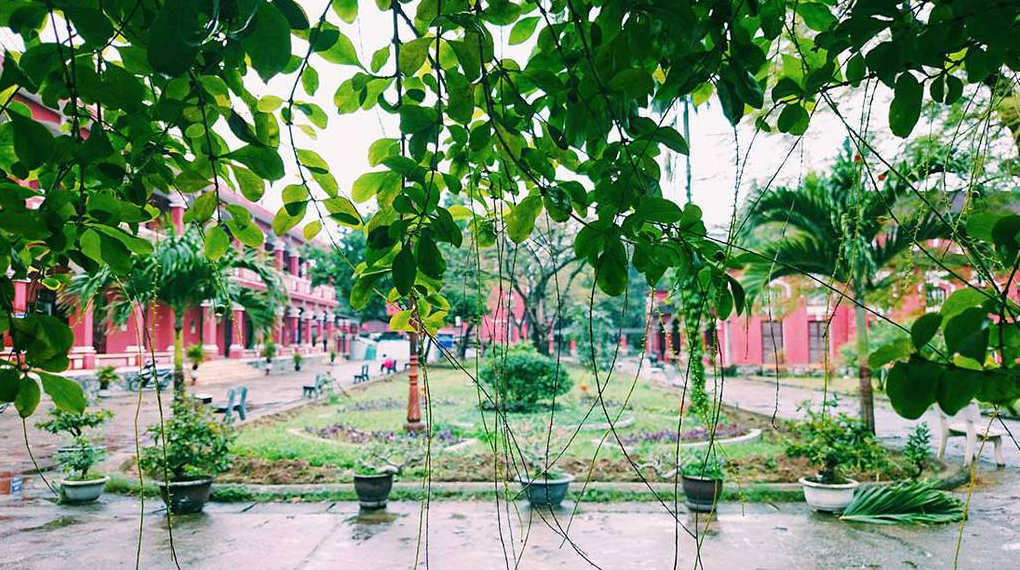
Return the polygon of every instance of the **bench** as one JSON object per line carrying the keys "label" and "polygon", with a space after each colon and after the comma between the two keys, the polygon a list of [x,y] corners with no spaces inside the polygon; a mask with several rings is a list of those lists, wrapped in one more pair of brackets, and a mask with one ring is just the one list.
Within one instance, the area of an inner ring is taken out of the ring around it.
{"label": "bench", "polygon": [[302,389],[303,391],[302,398],[308,397],[310,398],[317,399],[332,382],[331,378],[326,374],[317,374],[315,377],[315,382],[311,385],[303,385]]}
{"label": "bench", "polygon": [[[135,392],[145,389],[154,388],[162,392],[171,384],[173,371],[170,369],[157,369],[153,363],[148,362],[136,376],[127,378],[125,380],[127,390]],[[155,377],[155,387],[152,383]]]}
{"label": "bench", "polygon": [[[242,386],[238,391],[233,388],[228,389],[227,402],[223,405],[216,405],[215,412],[224,414],[223,422],[230,425],[233,421],[233,413],[235,410],[241,421],[246,421],[246,402],[248,391],[247,386]],[[235,405],[235,397],[239,396],[239,401]]]}
{"label": "bench", "polygon": [[937,407],[940,425],[940,442],[937,456],[940,460],[945,454],[948,439],[955,437],[966,437],[964,465],[969,466],[972,460],[976,459],[980,449],[977,444],[978,440],[993,443],[995,461],[998,466],[1004,466],[1006,462],[1003,455],[1002,444],[1003,437],[1008,434],[1002,430],[993,427],[986,430],[987,425],[979,425],[980,415],[980,410],[976,402],[972,402],[957,414],[964,421],[950,421],[957,417],[950,418],[941,408]]}
{"label": "bench", "polygon": [[369,380],[369,364],[364,364],[366,365],[362,365],[360,373],[354,374],[354,382],[355,384],[367,381]]}

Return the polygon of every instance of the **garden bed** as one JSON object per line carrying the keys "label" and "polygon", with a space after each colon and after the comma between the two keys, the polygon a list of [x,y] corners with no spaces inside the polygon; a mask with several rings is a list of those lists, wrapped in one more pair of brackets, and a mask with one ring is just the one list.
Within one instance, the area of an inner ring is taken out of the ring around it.
{"label": "garden bed", "polygon": [[[670,464],[675,460],[680,392],[673,388],[639,382],[631,392],[632,377],[613,378],[602,388],[607,408],[591,397],[590,376],[576,367],[570,370],[575,384],[570,392],[558,398],[556,407],[539,406],[528,412],[502,413],[481,409],[479,392],[460,371],[432,367],[428,374],[433,430],[431,473],[432,481],[491,482],[495,476],[510,478],[524,468],[518,448],[537,443],[544,448],[547,437],[556,468],[593,481],[629,482],[661,480],[648,463]],[[406,378],[398,376],[348,390],[348,397],[323,401],[271,417],[262,418],[243,427],[234,446],[240,457],[236,467],[221,479],[241,483],[319,483],[351,481],[363,444],[412,437],[401,432],[406,406]],[[760,439],[717,447],[730,466],[731,475],[742,484],[763,483],[791,483],[813,470],[804,459],[786,457],[785,442],[790,433],[784,423],[773,427],[768,419],[745,411],[724,408],[722,422],[715,428],[715,442],[743,437],[760,429]],[[880,481],[903,477],[907,472],[898,456],[891,454],[888,467],[857,471],[851,475],[862,481]],[[682,445],[706,443],[711,430],[687,414],[679,428]],[[424,474],[420,468],[410,468],[400,479],[412,481]],[[607,427],[606,410],[624,447]],[[457,445],[475,439],[476,445]]]}

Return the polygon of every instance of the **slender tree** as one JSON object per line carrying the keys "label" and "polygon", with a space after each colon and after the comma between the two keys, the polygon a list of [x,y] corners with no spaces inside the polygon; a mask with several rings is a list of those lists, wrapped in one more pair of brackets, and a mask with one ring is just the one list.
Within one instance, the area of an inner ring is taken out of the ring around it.
{"label": "slender tree", "polygon": [[869,352],[866,305],[869,296],[882,286],[879,274],[918,243],[951,236],[951,213],[943,214],[918,206],[918,197],[911,188],[912,183],[931,175],[961,166],[960,161],[946,157],[939,161],[916,157],[898,165],[898,170],[908,174],[908,178],[891,177],[874,183],[847,142],[835,164],[827,174],[809,174],[799,186],[763,189],[752,196],[746,208],[742,239],[759,255],[750,257],[743,280],[749,294],[761,298],[772,281],[785,276],[809,274],[830,279],[849,291],[855,310],[861,420],[874,432],[874,408],[870,368],[867,360]]}
{"label": "slender tree", "polygon": [[[183,333],[184,317],[188,310],[206,301],[213,302],[217,314],[229,314],[234,303],[243,306],[257,329],[268,329],[275,319],[275,308],[286,300],[282,284],[274,269],[262,261],[250,250],[240,251],[231,249],[212,260],[203,250],[203,236],[198,226],[191,225],[179,236],[168,236],[157,243],[151,254],[132,258],[133,270],[124,277],[118,277],[105,266],[96,272],[76,274],[61,295],[64,305],[91,304],[101,310],[99,317],[117,326],[125,324],[137,307],[159,302],[169,307],[174,315],[174,389],[177,396],[183,393],[184,383],[183,363],[184,359]],[[247,269],[255,272],[266,286],[265,291],[257,291],[240,286],[229,274],[236,269]],[[102,296],[107,302],[95,303]]]}

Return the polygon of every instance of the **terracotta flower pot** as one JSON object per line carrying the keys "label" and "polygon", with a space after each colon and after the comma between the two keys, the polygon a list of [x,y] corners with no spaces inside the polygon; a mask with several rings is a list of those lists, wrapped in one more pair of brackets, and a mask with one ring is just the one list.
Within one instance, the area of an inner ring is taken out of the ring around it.
{"label": "terracotta flower pot", "polygon": [[188,481],[157,482],[160,492],[164,502],[173,514],[187,514],[201,512],[208,501],[210,496],[213,478],[204,478]]}
{"label": "terracotta flower pot", "polygon": [[681,479],[682,487],[686,499],[685,503],[688,508],[693,511],[704,512],[711,512],[716,506],[722,494],[723,486],[723,479],[717,479],[693,476],[682,475]]}
{"label": "terracotta flower pot", "polygon": [[860,483],[849,478],[846,483],[838,484],[823,484],[808,478],[800,478],[799,482],[801,483],[806,501],[813,510],[824,512],[840,512],[851,502]]}
{"label": "terracotta flower pot", "polygon": [[356,493],[361,507],[365,509],[378,509],[386,507],[393,483],[393,473],[382,473],[380,474],[365,475],[357,474],[354,475],[354,484]]}

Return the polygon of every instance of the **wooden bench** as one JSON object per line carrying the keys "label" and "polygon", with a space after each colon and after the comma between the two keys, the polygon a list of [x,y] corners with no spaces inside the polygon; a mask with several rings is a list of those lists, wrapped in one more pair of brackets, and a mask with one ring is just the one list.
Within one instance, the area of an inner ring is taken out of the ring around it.
{"label": "wooden bench", "polygon": [[362,365],[360,373],[354,374],[354,382],[355,384],[367,381],[369,380],[369,364],[364,364],[366,365]]}
{"label": "wooden bench", "polygon": [[[226,404],[215,406],[215,412],[224,414],[223,422],[230,425],[233,421],[233,413],[235,410],[241,421],[246,420],[246,402],[248,391],[247,386],[241,386],[238,391],[231,387],[228,391]],[[235,397],[239,396],[239,400],[235,405]]]}
{"label": "wooden bench", "polygon": [[941,434],[938,455],[940,459],[944,456],[948,440],[953,437],[966,437],[964,465],[968,467],[973,459],[979,459],[978,455],[980,448],[977,444],[978,440],[993,443],[995,461],[998,466],[1005,466],[1002,444],[1003,437],[1008,434],[1003,430],[993,427],[987,429],[987,423],[979,426],[980,410],[976,402],[972,402],[951,419],[941,408],[937,407],[939,417]]}

